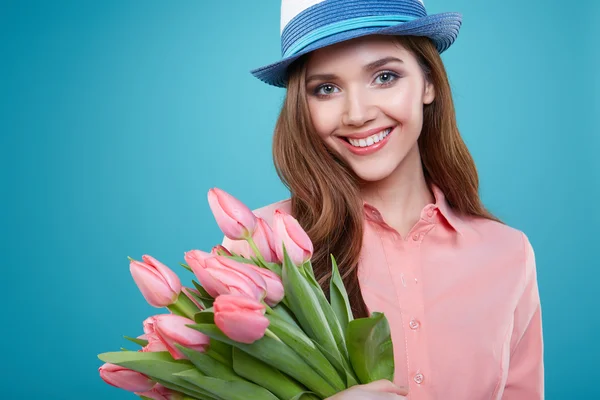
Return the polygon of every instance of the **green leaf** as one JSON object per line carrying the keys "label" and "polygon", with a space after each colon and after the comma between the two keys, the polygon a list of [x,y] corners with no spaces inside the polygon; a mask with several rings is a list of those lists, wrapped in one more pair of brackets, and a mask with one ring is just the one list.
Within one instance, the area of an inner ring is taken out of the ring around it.
{"label": "green leaf", "polygon": [[336,393],[336,390],[322,377],[316,372],[307,366],[303,359],[284,343],[279,340],[267,335],[251,344],[247,344],[236,342],[230,339],[214,325],[210,324],[199,324],[190,326],[214,339],[231,345],[270,365],[295,379],[323,398],[329,397]]}
{"label": "green leaf", "polygon": [[292,325],[279,318],[277,315],[269,314],[267,316],[270,322],[269,329],[280,339],[293,350],[311,367],[325,379],[331,386],[340,391],[346,388],[344,383],[337,371],[319,349],[315,346],[314,341],[309,338],[305,333]]}
{"label": "green leaf", "polygon": [[338,359],[332,355],[326,350],[316,342],[313,340],[314,344],[329,361],[336,370],[341,377],[344,377],[345,386],[348,388],[357,384],[358,384],[357,378],[354,373],[350,364],[343,363]]}
{"label": "green leaf", "polygon": [[211,395],[195,388],[190,388],[190,384],[174,374],[191,369],[195,369],[192,363],[187,360],[174,360],[168,352],[111,352],[98,355],[100,360],[140,372],[169,388],[197,397],[198,394],[207,395],[209,400],[218,399]]}
{"label": "green leaf", "polygon": [[321,399],[314,394],[314,393],[307,391],[308,392],[303,392],[298,394],[290,399],[291,400],[319,400]]}
{"label": "green leaf", "polygon": [[361,383],[365,384],[380,379],[384,379],[393,380],[394,372],[394,364],[392,343],[388,321],[382,313],[377,312],[373,312],[370,317],[355,319],[348,324],[347,341],[350,358],[351,363]]}
{"label": "green leaf", "polygon": [[187,264],[181,263],[180,264],[180,265],[189,271],[193,273],[193,271]]}
{"label": "green leaf", "polygon": [[233,348],[233,367],[236,373],[241,376],[268,390],[281,399],[285,399],[294,396],[307,390],[306,388],[280,371],[257,359],[237,348]]}
{"label": "green leaf", "polygon": [[314,273],[311,261],[309,259],[308,261],[304,263],[302,267],[307,275],[312,278],[312,279],[316,284],[316,279]]}
{"label": "green leaf", "polygon": [[176,375],[193,384],[227,400],[244,400],[251,399],[278,400],[278,398],[266,389],[250,382],[244,381],[230,381],[204,376],[197,371],[192,369],[176,374]]}
{"label": "green leaf", "polygon": [[203,299],[211,301],[215,301],[214,300],[203,287],[202,285],[194,280],[191,281],[200,294],[200,298]]}
{"label": "green leaf", "polygon": [[194,319],[196,323],[201,323],[214,324],[214,315],[213,308],[211,307],[195,314]]}
{"label": "green leaf", "polygon": [[340,324],[344,337],[346,333],[348,323],[353,320],[353,317],[347,293],[335,259],[331,254],[332,268],[332,276],[330,282],[330,299],[332,308]]}
{"label": "green leaf", "polygon": [[[334,310],[328,301],[321,287],[318,283],[313,275],[305,271],[303,275],[309,283],[317,299],[332,334],[337,347],[337,352],[331,349],[319,342],[328,352],[331,355],[339,358],[339,361],[345,365],[347,369],[351,369],[349,358],[345,341],[345,333],[342,329],[341,325]],[[303,265],[309,264],[308,262]]]}
{"label": "green leaf", "polygon": [[200,388],[193,384],[176,375],[173,375],[173,378],[177,380],[179,384],[175,384],[171,382],[160,380],[162,379],[155,379],[158,383],[168,388],[182,393],[186,395],[192,396],[193,399],[208,400],[227,400],[209,392],[204,389]]}
{"label": "green leaf", "polygon": [[233,381],[236,380],[244,381],[244,379],[237,375],[232,368],[221,363],[206,354],[180,345],[176,343],[175,346],[181,350],[184,354],[194,365],[199,371],[208,376],[220,379]]}
{"label": "green leaf", "polygon": [[324,311],[322,304],[319,300],[318,294],[313,286],[292,262],[284,246],[284,256],[282,280],[284,287],[285,297],[288,301],[290,308],[298,320],[301,326],[308,336],[318,342],[332,354],[341,356],[339,349]]}
{"label": "green leaf", "polygon": [[233,347],[226,343],[221,342],[213,338],[210,338],[209,348],[206,352],[207,355],[227,366],[233,367],[232,355],[232,351]]}
{"label": "green leaf", "polygon": [[295,326],[296,327],[301,330],[300,326],[298,322],[293,314],[286,305],[281,302],[274,307],[272,307],[273,312],[280,318],[284,320],[290,324]]}
{"label": "green leaf", "polygon": [[147,345],[148,343],[148,341],[147,340],[135,338],[127,336],[122,336],[126,339],[130,341],[143,347]]}

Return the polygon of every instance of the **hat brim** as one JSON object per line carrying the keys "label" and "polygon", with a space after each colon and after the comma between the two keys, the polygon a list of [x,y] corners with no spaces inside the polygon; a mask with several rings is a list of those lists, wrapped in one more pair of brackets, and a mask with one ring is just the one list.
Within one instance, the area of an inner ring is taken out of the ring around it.
{"label": "hat brim", "polygon": [[440,54],[449,48],[456,41],[462,22],[462,17],[460,13],[449,12],[447,13],[433,14],[411,21],[384,28],[373,27],[356,29],[342,32],[321,39],[311,44],[296,54],[271,64],[250,71],[255,77],[268,84],[279,87],[285,87],[287,82],[287,68],[297,59],[303,55],[323,47],[355,38],[370,35],[400,35],[423,36],[428,37],[432,40]]}

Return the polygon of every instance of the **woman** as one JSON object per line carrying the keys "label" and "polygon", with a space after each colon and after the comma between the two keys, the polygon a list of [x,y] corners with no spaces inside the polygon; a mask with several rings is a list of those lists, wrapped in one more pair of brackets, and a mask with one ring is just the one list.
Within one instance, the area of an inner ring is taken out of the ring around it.
{"label": "woman", "polygon": [[[336,255],[356,316],[365,316],[372,311],[384,312],[389,320],[394,347],[395,367],[394,384],[382,381],[354,387],[330,398],[335,400],[408,398],[415,399],[543,399],[543,349],[540,305],[533,250],[525,234],[500,222],[484,208],[478,195],[478,179],[475,165],[458,131],[448,78],[439,55],[455,41],[462,20],[459,14],[447,13],[428,16],[420,0],[283,0],[282,5],[282,60],[252,72],[265,83],[288,88],[275,130],[273,152],[277,171],[292,197],[254,211],[270,223],[275,209],[280,208],[296,217],[314,242],[313,266],[321,284],[326,288],[330,276],[329,253]],[[244,253],[244,245],[225,238],[223,244],[233,251]]]}

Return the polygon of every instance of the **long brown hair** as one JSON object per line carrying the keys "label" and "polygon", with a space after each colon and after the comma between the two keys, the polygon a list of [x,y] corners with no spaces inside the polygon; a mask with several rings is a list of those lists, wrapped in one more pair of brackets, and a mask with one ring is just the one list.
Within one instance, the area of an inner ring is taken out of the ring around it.
{"label": "long brown hair", "polygon": [[[315,250],[312,261],[316,277],[326,293],[331,272],[330,253],[336,257],[355,317],[367,316],[367,309],[361,293],[358,278],[358,262],[363,240],[363,205],[360,195],[358,178],[346,163],[330,150],[318,137],[312,125],[306,97],[305,79],[306,57],[302,57],[289,67],[286,97],[274,131],[273,154],[275,167],[280,178],[290,191],[292,214],[306,231],[313,242]],[[435,87],[435,98],[432,103],[424,106],[423,127],[418,142],[426,181],[437,185],[445,195],[450,206],[460,214],[498,220],[483,207],[478,194],[478,176],[474,162],[457,128],[454,105],[446,72],[439,54],[431,41],[425,37],[397,36],[396,38],[403,47],[415,55],[425,76]]]}

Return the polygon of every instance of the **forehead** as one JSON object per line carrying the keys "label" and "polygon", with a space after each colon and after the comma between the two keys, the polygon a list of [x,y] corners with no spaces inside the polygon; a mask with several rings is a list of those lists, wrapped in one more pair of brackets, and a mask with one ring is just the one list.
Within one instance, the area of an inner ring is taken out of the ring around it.
{"label": "forehead", "polygon": [[307,69],[312,70],[317,69],[342,68],[346,69],[350,66],[355,66],[360,67],[367,64],[384,57],[393,56],[400,58],[406,62],[413,56],[392,36],[379,36],[371,35],[346,41],[315,50],[308,55]]}

